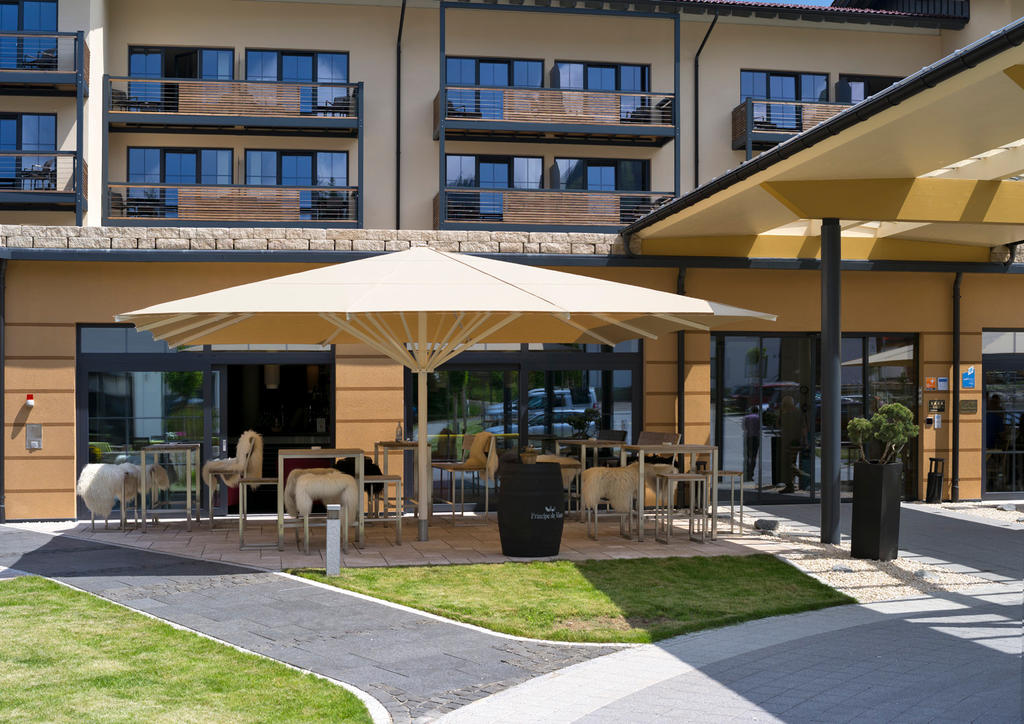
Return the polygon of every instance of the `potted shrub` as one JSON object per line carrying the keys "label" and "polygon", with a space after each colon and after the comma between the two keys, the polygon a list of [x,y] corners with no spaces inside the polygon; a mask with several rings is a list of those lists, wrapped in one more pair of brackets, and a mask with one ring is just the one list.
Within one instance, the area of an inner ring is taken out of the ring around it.
{"label": "potted shrub", "polygon": [[[919,432],[911,411],[901,403],[891,403],[881,407],[870,419],[856,418],[850,420],[847,427],[850,440],[859,447],[860,460],[854,464],[852,538],[851,557],[881,560],[893,560],[898,554],[901,477],[903,466],[899,456],[907,442]],[[878,460],[870,460],[866,450],[880,448],[882,452]]]}

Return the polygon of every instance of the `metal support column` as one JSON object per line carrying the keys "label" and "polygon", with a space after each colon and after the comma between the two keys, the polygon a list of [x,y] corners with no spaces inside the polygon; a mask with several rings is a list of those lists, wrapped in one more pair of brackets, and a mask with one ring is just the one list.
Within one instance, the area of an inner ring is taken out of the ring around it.
{"label": "metal support column", "polygon": [[364,127],[365,101],[364,96],[365,90],[364,81],[359,81],[357,87],[357,110],[358,114],[357,129],[358,136],[357,141],[358,164],[357,215],[358,228],[366,228],[364,217],[365,184],[364,177]]}
{"label": "metal support column", "polygon": [[437,225],[438,229],[447,229],[446,220],[447,211],[446,180],[445,136],[446,132],[445,121],[447,113],[446,64],[446,6],[442,1],[439,12],[439,47],[440,51],[439,74],[439,91],[440,95],[439,104],[438,132],[439,152],[439,162],[438,171],[439,175],[438,218]]}
{"label": "metal support column", "polygon": [[822,401],[821,414],[821,542],[838,544],[840,540],[841,391],[841,319],[840,314],[841,292],[840,276],[841,256],[841,234],[838,218],[828,218],[822,220],[821,235],[821,368]]}
{"label": "metal support column", "polygon": [[85,54],[85,44],[84,31],[76,32],[75,53],[76,75],[76,150],[74,176],[76,206],[76,226],[83,226],[83,215],[86,209],[86,192],[83,187],[85,178],[84,167],[84,101],[88,79],[85,76],[84,62]]}
{"label": "metal support column", "polygon": [[953,397],[951,415],[952,424],[951,477],[951,502],[959,502],[960,411],[961,369],[961,347],[960,343],[961,329],[961,303],[962,272],[957,272],[953,283],[952,316],[952,355],[953,359],[952,380]]}

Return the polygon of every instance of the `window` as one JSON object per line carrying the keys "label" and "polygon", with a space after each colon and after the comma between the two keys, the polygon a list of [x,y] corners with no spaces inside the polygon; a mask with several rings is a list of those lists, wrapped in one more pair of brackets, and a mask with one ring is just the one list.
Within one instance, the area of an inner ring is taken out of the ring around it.
{"label": "window", "polygon": [[348,53],[342,53],[266,50],[246,50],[246,79],[254,81],[274,81],[304,83],[320,82],[329,83],[348,83]]}
{"label": "window", "polygon": [[784,101],[776,104],[756,103],[753,109],[755,123],[764,128],[776,128],[797,131],[803,128],[801,102],[828,102],[827,74],[742,70],[741,75],[741,99]]}
{"label": "window", "polygon": [[165,184],[171,186],[214,185],[228,185],[232,183],[232,151],[228,149],[197,149],[129,147],[128,152],[128,183],[141,185],[127,187],[126,215],[136,217],[177,218],[179,189],[159,186]]}
{"label": "window", "polygon": [[[35,70],[57,70],[57,49],[55,37],[12,37],[0,37],[0,68],[9,69],[21,68]],[[0,32],[13,33],[24,31],[46,33],[54,33],[57,29],[57,3],[53,0],[8,0],[0,3]]]}
{"label": "window", "polygon": [[827,82],[828,76],[824,74],[743,70],[741,74],[741,99],[817,102],[828,102]]}
{"label": "window", "polygon": [[446,186],[452,187],[519,189],[541,189],[542,169],[542,158],[537,157],[476,156],[470,155],[446,155]]}
{"label": "window", "polygon": [[348,152],[302,151],[246,150],[246,183],[252,185],[310,186],[343,187],[348,185],[347,176]]}
{"label": "window", "polygon": [[[234,51],[229,49],[181,47],[144,47],[138,46],[129,48],[129,76],[139,78],[173,78],[190,79],[229,80],[234,77]],[[136,84],[143,88],[152,84]]]}
{"label": "window", "polygon": [[649,92],[649,66],[616,64],[606,64],[560,61],[555,63],[555,69],[553,75],[553,85],[558,88],[602,91],[626,91]]}
{"label": "window", "polygon": [[[246,150],[246,183],[252,185],[298,187],[297,193],[299,218],[303,220],[340,220],[351,219],[354,208],[354,197],[342,188],[348,185],[347,176],[348,152],[303,151]],[[308,188],[321,186],[323,190]]]}
{"label": "window", "polygon": [[534,60],[490,59],[450,57],[446,59],[446,84],[455,86],[514,87],[542,87],[543,61]]}
{"label": "window", "polygon": [[578,159],[556,158],[553,176],[554,185],[561,189],[572,190],[619,191],[648,191],[648,162],[644,160]]}
{"label": "window", "polygon": [[[52,114],[1,114],[0,119],[0,152],[9,151],[43,152],[56,150],[56,116]],[[26,190],[55,190],[57,186],[57,156],[43,153],[30,155],[14,154],[0,156],[0,188]]]}
{"label": "window", "polygon": [[[446,186],[453,188],[495,189],[499,190],[520,189],[541,189],[542,159],[538,157],[480,156],[464,155],[447,155],[446,160]],[[504,208],[505,194],[488,192],[462,193],[448,193],[447,218],[454,220],[501,220]]]}
{"label": "window", "polygon": [[856,104],[901,80],[899,77],[840,74],[836,89],[836,102]]}

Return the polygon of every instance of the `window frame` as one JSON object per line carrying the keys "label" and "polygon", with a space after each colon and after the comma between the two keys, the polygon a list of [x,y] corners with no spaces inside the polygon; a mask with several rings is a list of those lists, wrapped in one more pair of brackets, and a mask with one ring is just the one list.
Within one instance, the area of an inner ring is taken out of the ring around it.
{"label": "window frame", "polygon": [[[447,75],[447,65],[449,60],[469,60],[474,62],[474,83],[466,84],[476,88],[495,89],[511,88],[516,89],[533,89],[544,88],[544,60],[539,58],[501,57],[460,55],[445,55],[446,85],[453,85]],[[499,63],[505,63],[508,69],[509,84],[505,86],[484,86],[480,84],[480,62]],[[540,63],[540,85],[536,86],[515,84],[515,69],[514,65],[516,62],[535,63]]]}
{"label": "window frame", "polygon": [[[788,99],[759,98],[751,97],[751,101],[769,103],[773,101],[782,102],[811,103],[833,103],[830,86],[832,75],[828,71],[806,70],[781,70],[760,68],[740,67],[740,103],[747,99],[743,96],[742,87],[742,73],[763,73],[768,75],[787,76],[794,78],[796,82],[796,94],[797,98],[792,100]],[[821,100],[801,100],[802,75],[823,76],[825,80],[826,99]]]}
{"label": "window frame", "polygon": [[[543,169],[544,159],[543,155],[521,155],[454,153],[445,153],[445,187],[453,189],[481,189],[487,191],[495,191],[536,190],[544,189]],[[474,179],[477,185],[464,187],[451,186],[447,174],[447,166],[449,157],[470,157],[474,159]],[[510,185],[504,188],[493,189],[480,186],[480,168],[481,160],[492,163],[502,161],[506,163],[508,170],[508,176]],[[541,165],[539,185],[535,190],[529,187],[515,187],[515,159],[539,160]]]}
{"label": "window frame", "polygon": [[[311,183],[304,186],[313,189],[351,188],[348,182],[351,176],[351,155],[348,150],[318,149],[288,149],[255,147],[243,149],[243,165],[241,177],[245,186],[267,186],[263,184],[248,184],[248,156],[249,152],[266,153],[272,153],[276,154],[275,171],[277,182],[273,187],[281,187],[285,185],[281,183],[282,173],[282,155],[305,156],[311,156]],[[318,153],[338,153],[345,154],[346,184],[339,186],[321,186],[316,183],[317,173],[317,157]]]}
{"label": "window frame", "polygon": [[[298,81],[282,81],[283,55],[307,55],[311,57],[312,63],[313,79],[308,83],[315,84],[335,84],[339,83],[350,84],[352,76],[351,52],[346,50],[291,49],[287,48],[261,47],[246,47],[243,52],[244,64],[242,71],[243,80],[250,82],[300,82]],[[277,61],[276,65],[277,81],[258,81],[249,79],[249,52],[272,52],[277,54]],[[321,81],[318,77],[319,66],[318,59],[319,54],[342,55],[346,58],[347,77],[345,81]]]}
{"label": "window frame", "polygon": [[[583,88],[567,88],[558,85],[558,89],[571,90],[581,90],[593,92],[602,92],[626,94],[652,93],[653,79],[652,67],[651,63],[591,61],[567,59],[554,59],[552,66],[552,74],[557,73],[559,64],[581,64],[583,68]],[[590,89],[588,70],[590,66],[605,68],[611,67],[615,69],[615,83],[616,87],[614,90],[596,89]],[[623,67],[640,67],[645,88],[638,90],[622,90],[622,71]]]}
{"label": "window frame", "polygon": [[[196,154],[196,176],[197,180],[195,184],[174,184],[185,186],[193,185],[204,186],[230,186],[235,185],[235,162],[234,149],[230,147],[192,147],[148,146],[128,145],[126,149],[126,185],[132,185],[130,160],[131,150],[160,150],[160,179],[159,184],[166,184],[166,152],[181,153],[187,153],[192,152]],[[231,155],[230,165],[232,173],[231,183],[226,184],[208,184],[202,183],[202,151],[228,151]],[[154,182],[136,182],[141,185],[147,185]]]}
{"label": "window frame", "polygon": [[[145,44],[129,45],[127,52],[127,77],[145,79],[144,78],[178,80],[236,80],[237,61],[235,48],[226,46],[155,45]],[[164,75],[164,67],[168,61],[167,52],[176,50],[186,50],[193,51],[196,55],[196,62],[197,74],[196,78],[176,78]],[[203,71],[202,51],[231,52],[231,79],[206,79],[202,77]],[[161,59],[161,71],[159,76],[133,76],[131,72],[131,65],[132,55],[137,52],[159,52]]]}

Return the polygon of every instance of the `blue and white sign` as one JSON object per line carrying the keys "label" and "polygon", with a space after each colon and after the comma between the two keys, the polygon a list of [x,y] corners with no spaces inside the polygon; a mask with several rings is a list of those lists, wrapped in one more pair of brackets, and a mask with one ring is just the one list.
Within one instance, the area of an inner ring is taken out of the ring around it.
{"label": "blue and white sign", "polygon": [[970,366],[967,370],[962,373],[962,389],[975,389],[975,366]]}

